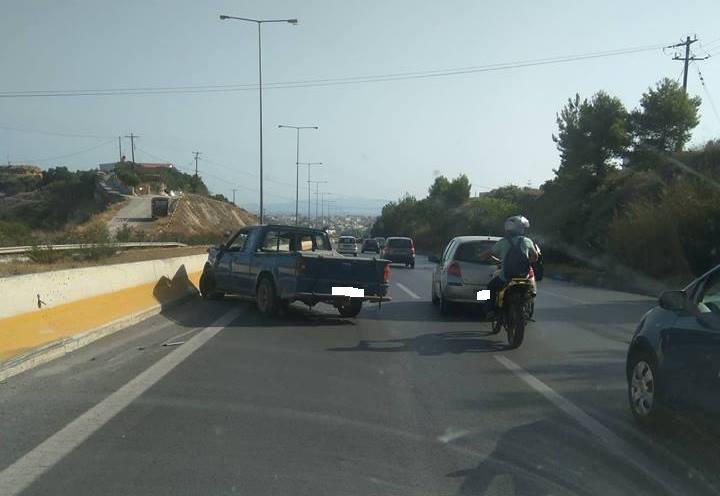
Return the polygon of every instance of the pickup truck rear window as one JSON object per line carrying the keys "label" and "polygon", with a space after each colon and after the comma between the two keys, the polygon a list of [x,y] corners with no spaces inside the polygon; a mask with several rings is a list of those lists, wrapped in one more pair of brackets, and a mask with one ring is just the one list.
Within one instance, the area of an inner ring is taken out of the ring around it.
{"label": "pickup truck rear window", "polygon": [[319,234],[305,234],[292,232],[272,231],[267,231],[261,247],[261,251],[266,252],[286,252],[323,250],[327,251],[332,250],[325,235]]}

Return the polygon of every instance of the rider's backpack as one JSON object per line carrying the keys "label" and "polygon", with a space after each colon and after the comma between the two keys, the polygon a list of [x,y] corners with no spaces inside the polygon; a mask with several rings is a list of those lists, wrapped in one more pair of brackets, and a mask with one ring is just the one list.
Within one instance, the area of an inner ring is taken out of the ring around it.
{"label": "rider's backpack", "polygon": [[510,248],[507,253],[502,263],[503,273],[506,280],[510,280],[515,277],[526,277],[530,270],[531,264],[528,257],[522,250],[521,245],[523,241],[523,237],[517,237],[515,244],[510,238],[507,238],[510,244]]}

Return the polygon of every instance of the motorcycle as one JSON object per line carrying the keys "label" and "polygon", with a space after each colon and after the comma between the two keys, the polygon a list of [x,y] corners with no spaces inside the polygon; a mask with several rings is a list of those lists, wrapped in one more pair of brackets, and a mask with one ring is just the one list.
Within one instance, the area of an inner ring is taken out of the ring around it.
{"label": "motorcycle", "polygon": [[527,323],[532,317],[534,310],[535,287],[530,276],[522,278],[514,278],[499,291],[497,298],[497,309],[492,325],[492,334],[498,334],[504,327],[507,333],[508,342],[511,348],[517,348],[522,344]]}

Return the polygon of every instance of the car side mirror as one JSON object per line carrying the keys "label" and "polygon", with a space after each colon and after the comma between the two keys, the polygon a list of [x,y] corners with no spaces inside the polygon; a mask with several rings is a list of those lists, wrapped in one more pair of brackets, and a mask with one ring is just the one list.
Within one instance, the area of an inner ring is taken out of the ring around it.
{"label": "car side mirror", "polygon": [[676,290],[671,291],[666,291],[661,294],[659,298],[659,304],[661,308],[668,310],[677,312],[686,310],[688,308],[689,304],[687,296],[684,291]]}
{"label": "car side mirror", "polygon": [[428,261],[432,263],[436,263],[436,264],[440,263],[440,260],[438,256],[436,255],[429,255],[428,257]]}

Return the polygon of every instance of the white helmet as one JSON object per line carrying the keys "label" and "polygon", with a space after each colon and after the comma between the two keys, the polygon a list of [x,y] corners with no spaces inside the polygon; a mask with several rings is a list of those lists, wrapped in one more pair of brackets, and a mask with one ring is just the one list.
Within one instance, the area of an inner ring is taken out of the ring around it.
{"label": "white helmet", "polygon": [[504,224],[504,229],[507,235],[523,235],[530,226],[528,219],[521,215],[512,216],[507,219]]}

